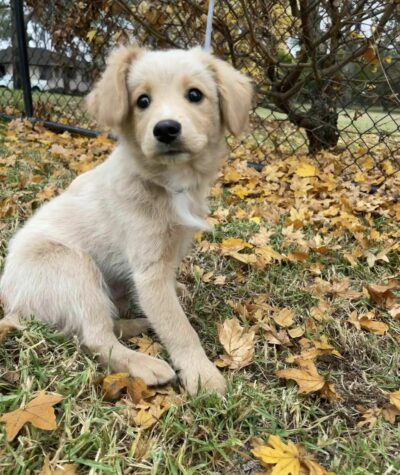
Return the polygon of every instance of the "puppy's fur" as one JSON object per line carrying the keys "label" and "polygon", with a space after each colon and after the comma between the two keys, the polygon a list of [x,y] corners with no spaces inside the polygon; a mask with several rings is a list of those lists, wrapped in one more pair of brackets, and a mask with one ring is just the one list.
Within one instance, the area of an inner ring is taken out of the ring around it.
{"label": "puppy's fur", "polygon": [[[75,179],[65,192],[41,208],[12,239],[1,282],[1,294],[7,319],[15,322],[31,316],[54,325],[64,332],[77,334],[83,345],[109,363],[114,371],[122,371],[141,378],[150,386],[165,383],[175,376],[173,369],[164,361],[130,350],[118,341],[117,336],[132,336],[152,327],[168,350],[173,364],[191,395],[197,391],[199,384],[207,389],[223,393],[225,389],[224,378],[206,356],[197,335],[189,323],[179,303],[176,291],[175,272],[195,230],[204,226],[207,192],[226,150],[224,135],[225,129],[237,135],[245,128],[252,99],[252,88],[250,80],[227,64],[198,49],[150,52],[134,47],[121,47],[110,56],[106,70],[88,98],[88,108],[101,124],[112,128],[119,137],[119,145],[103,164]],[[155,124],[163,120],[176,120],[183,126],[179,140],[171,145],[160,143],[153,134]],[[133,289],[146,318],[130,320],[119,320]],[[197,88],[205,95],[199,103],[189,102],[187,94],[191,88]],[[138,107],[137,100],[144,93],[151,98],[150,106],[143,110]]]}

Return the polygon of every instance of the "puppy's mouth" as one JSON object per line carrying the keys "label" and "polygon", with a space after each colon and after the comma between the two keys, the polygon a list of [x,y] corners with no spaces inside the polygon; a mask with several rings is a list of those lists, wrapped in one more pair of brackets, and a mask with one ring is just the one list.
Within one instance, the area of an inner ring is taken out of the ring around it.
{"label": "puppy's mouth", "polygon": [[181,156],[186,155],[190,153],[188,149],[179,144],[173,145],[171,144],[170,146],[160,147],[157,152],[157,156],[162,157],[167,157],[172,159],[177,158]]}

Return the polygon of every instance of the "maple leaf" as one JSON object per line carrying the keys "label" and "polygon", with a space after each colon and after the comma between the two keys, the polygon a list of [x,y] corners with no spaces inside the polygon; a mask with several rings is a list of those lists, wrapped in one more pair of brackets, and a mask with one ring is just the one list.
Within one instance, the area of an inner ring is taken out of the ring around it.
{"label": "maple leaf", "polygon": [[151,427],[160,420],[161,417],[170,407],[180,405],[185,401],[185,395],[177,395],[170,386],[166,388],[157,389],[150,398],[143,399],[136,403],[129,399],[123,399],[119,402],[124,403],[126,416],[132,421],[134,425],[142,429],[147,429]]}
{"label": "maple leaf", "polygon": [[234,319],[227,320],[222,324],[218,324],[218,331],[219,339],[226,353],[219,358],[216,362],[216,365],[220,367],[228,367],[231,369],[240,369],[250,364],[252,361],[254,353],[254,343],[255,333],[254,329],[247,331],[241,326],[237,318],[232,318]]}
{"label": "maple leaf", "polygon": [[111,374],[104,377],[102,383],[102,389],[105,401],[112,401],[119,398],[123,389],[125,389],[134,403],[137,403],[143,399],[153,396],[155,392],[148,389],[147,386],[142,379],[130,377],[128,373],[114,373],[116,374]]}
{"label": "maple leaf", "polygon": [[395,424],[396,420],[397,417],[400,416],[400,409],[399,409],[395,406],[391,404],[386,404],[382,409],[382,416],[385,420],[386,421],[392,423],[390,424]]}
{"label": "maple leaf", "polygon": [[311,360],[298,360],[296,361],[301,367],[300,369],[292,368],[280,370],[275,373],[279,378],[290,379],[294,380],[299,386],[299,393],[306,394],[318,391],[324,387],[325,383],[325,379],[319,374],[315,365]]}
{"label": "maple leaf", "polygon": [[400,409],[400,390],[390,393],[389,392],[390,403],[395,406],[399,411]]}
{"label": "maple leaf", "polygon": [[370,429],[372,429],[375,425],[382,411],[380,408],[370,408],[368,409],[363,406],[359,405],[358,404],[357,409],[362,415],[361,420],[355,425],[360,428],[366,426]]}
{"label": "maple leaf", "polygon": [[301,162],[297,168],[295,172],[297,176],[302,177],[312,177],[317,176],[317,170],[315,166],[309,163],[305,162]]}
{"label": "maple leaf", "polygon": [[389,329],[388,325],[383,322],[374,320],[375,314],[371,312],[366,314],[358,315],[356,311],[353,311],[350,315],[348,321],[350,323],[360,330],[361,328],[369,331],[377,335],[384,335]]}
{"label": "maple leaf", "polygon": [[274,475],[336,475],[331,472],[327,472],[323,467],[312,459],[310,455],[306,452],[302,446],[298,446],[290,441],[286,444],[281,440],[279,436],[270,435],[266,445],[257,445],[252,451],[253,455],[258,458],[265,467],[269,468],[273,466],[272,471],[267,473]]}
{"label": "maple leaf", "polygon": [[394,319],[399,320],[400,320],[400,304],[394,304],[393,307],[388,310],[388,312]]}
{"label": "maple leaf", "polygon": [[269,243],[271,235],[272,235],[272,231],[267,229],[263,227],[254,235],[249,239],[249,243],[255,246],[256,246],[260,247],[265,246]]}
{"label": "maple leaf", "polygon": [[146,335],[141,337],[132,337],[129,341],[137,346],[137,351],[141,352],[154,357],[158,356],[162,352],[162,347],[159,343],[154,341]]}
{"label": "maple leaf", "polygon": [[41,391],[36,398],[29,402],[26,406],[11,412],[4,414],[0,417],[0,422],[6,422],[6,435],[8,441],[12,441],[24,425],[29,422],[36,427],[45,430],[53,430],[57,428],[57,425],[53,406],[64,399],[62,396],[57,394],[47,394],[43,391]]}
{"label": "maple leaf", "polygon": [[273,315],[273,319],[279,326],[284,327],[290,327],[294,322],[294,313],[292,309],[287,308],[283,308]]}
{"label": "maple leaf", "polygon": [[14,322],[10,319],[6,317],[1,320],[0,321],[0,342],[2,342],[8,335],[11,331],[15,330],[19,330],[23,329],[22,325],[19,324]]}
{"label": "maple leaf", "polygon": [[392,308],[397,302],[397,296],[393,293],[393,289],[400,289],[400,281],[393,280],[386,286],[382,285],[368,284],[366,288],[372,302],[376,304],[377,306],[388,309]]}
{"label": "maple leaf", "polygon": [[76,474],[77,466],[76,464],[66,464],[62,466],[57,466],[57,467],[53,469],[50,467],[49,458],[47,455],[45,458],[44,464],[39,474],[40,475],[74,475]]}

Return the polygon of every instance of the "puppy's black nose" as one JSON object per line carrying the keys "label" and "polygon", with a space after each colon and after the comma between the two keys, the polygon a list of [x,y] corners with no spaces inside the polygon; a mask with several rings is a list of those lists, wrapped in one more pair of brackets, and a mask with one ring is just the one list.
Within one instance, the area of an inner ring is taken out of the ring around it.
{"label": "puppy's black nose", "polygon": [[172,120],[165,120],[158,122],[155,126],[153,130],[154,135],[158,141],[163,143],[168,144],[172,143],[179,135],[181,131],[181,125],[179,122]]}

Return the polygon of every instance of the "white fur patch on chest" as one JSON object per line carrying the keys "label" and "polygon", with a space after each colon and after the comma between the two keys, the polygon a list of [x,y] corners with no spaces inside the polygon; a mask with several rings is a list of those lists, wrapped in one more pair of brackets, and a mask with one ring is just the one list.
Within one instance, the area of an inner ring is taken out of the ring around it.
{"label": "white fur patch on chest", "polygon": [[178,223],[185,226],[201,230],[208,230],[209,228],[208,224],[205,222],[204,218],[200,216],[201,204],[195,202],[193,195],[190,192],[190,190],[184,189],[172,193],[172,205],[178,219]]}

